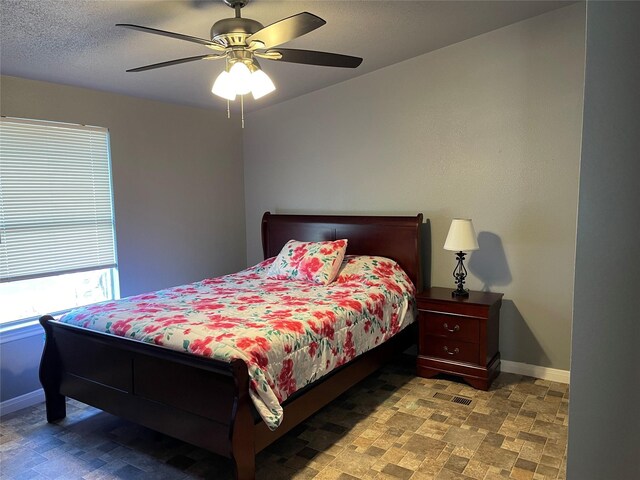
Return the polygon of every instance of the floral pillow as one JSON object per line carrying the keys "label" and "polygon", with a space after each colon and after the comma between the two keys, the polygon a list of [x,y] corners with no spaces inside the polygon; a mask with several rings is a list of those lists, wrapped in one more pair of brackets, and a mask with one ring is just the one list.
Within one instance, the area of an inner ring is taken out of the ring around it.
{"label": "floral pillow", "polygon": [[300,280],[323,285],[328,285],[334,280],[341,266],[346,251],[347,239],[335,240],[337,241],[305,242],[291,240],[287,242],[271,266],[267,276],[271,278]]}
{"label": "floral pillow", "polygon": [[345,284],[350,283],[372,285],[391,282],[402,286],[407,291],[413,293],[415,288],[407,275],[397,262],[389,258],[376,256],[346,256],[340,269],[334,281],[334,284]]}

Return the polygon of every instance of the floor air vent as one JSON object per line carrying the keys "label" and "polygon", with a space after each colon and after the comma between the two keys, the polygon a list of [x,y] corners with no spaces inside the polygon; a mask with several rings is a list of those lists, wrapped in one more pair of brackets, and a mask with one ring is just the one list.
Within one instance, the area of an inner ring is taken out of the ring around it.
{"label": "floor air vent", "polygon": [[472,401],[470,398],[462,397],[458,396],[454,396],[452,400],[452,402],[465,405],[470,405]]}
{"label": "floor air vent", "polygon": [[447,394],[442,393],[438,392],[433,395],[433,397],[443,400],[450,401],[454,403],[465,405],[469,405],[472,403],[472,399],[465,397],[458,396],[454,396]]}

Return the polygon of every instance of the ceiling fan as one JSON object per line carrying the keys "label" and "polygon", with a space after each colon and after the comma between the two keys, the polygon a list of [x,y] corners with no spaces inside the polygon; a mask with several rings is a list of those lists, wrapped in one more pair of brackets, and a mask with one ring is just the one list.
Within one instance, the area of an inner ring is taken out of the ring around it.
{"label": "ceiling fan", "polygon": [[213,93],[229,100],[234,100],[238,94],[242,96],[251,92],[256,99],[276,89],[273,83],[261,69],[256,58],[293,63],[333,67],[356,68],[361,64],[362,58],[340,54],[308,50],[281,48],[280,45],[310,32],[324,25],[327,21],[306,11],[280,20],[265,27],[257,21],[241,17],[241,10],[250,0],[223,0],[227,5],[235,10],[235,17],[219,20],[211,26],[210,40],[172,32],[131,24],[115,24],[118,26],[204,45],[215,52],[153,64],[127,70],[127,72],[140,72],[194,61],[222,59],[226,61],[224,70],[216,80],[212,89]]}

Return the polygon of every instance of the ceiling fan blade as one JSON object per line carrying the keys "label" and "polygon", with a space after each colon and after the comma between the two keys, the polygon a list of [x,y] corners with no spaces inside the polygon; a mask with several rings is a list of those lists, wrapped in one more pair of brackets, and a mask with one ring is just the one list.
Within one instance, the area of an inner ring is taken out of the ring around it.
{"label": "ceiling fan blade", "polygon": [[154,34],[201,44],[213,49],[223,51],[225,47],[213,41],[201,38],[167,31],[131,24],[116,24],[116,26],[137,30],[142,32]]}
{"label": "ceiling fan blade", "polygon": [[210,54],[206,54],[204,55],[194,56],[153,64],[126,70],[126,72],[137,72],[160,68],[168,66],[200,60],[207,59],[217,59],[224,58],[224,55]]}
{"label": "ceiling fan blade", "polygon": [[312,31],[326,24],[326,21],[319,17],[308,12],[303,12],[278,21],[263,28],[247,38],[247,45],[251,42],[261,42],[264,46],[258,48],[268,48],[282,44]]}
{"label": "ceiling fan blade", "polygon": [[[362,63],[363,59],[358,57],[332,53],[316,51],[294,49],[276,48],[267,50],[265,58],[286,62],[303,64],[335,67],[352,68],[356,68]],[[281,55],[280,59],[271,57],[274,52]]]}

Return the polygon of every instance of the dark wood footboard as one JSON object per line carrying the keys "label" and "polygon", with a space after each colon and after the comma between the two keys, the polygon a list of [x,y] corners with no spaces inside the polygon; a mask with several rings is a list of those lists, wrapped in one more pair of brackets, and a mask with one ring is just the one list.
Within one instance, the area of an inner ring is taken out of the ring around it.
{"label": "dark wood footboard", "polygon": [[40,379],[45,392],[47,420],[53,422],[65,417],[65,397],[70,397],[121,417],[232,459],[239,479],[254,479],[254,426],[247,368],[245,363],[239,360],[225,362],[199,357],[128,339],[55,322],[51,316],[45,316],[39,319],[46,332],[46,341],[40,367]]}

